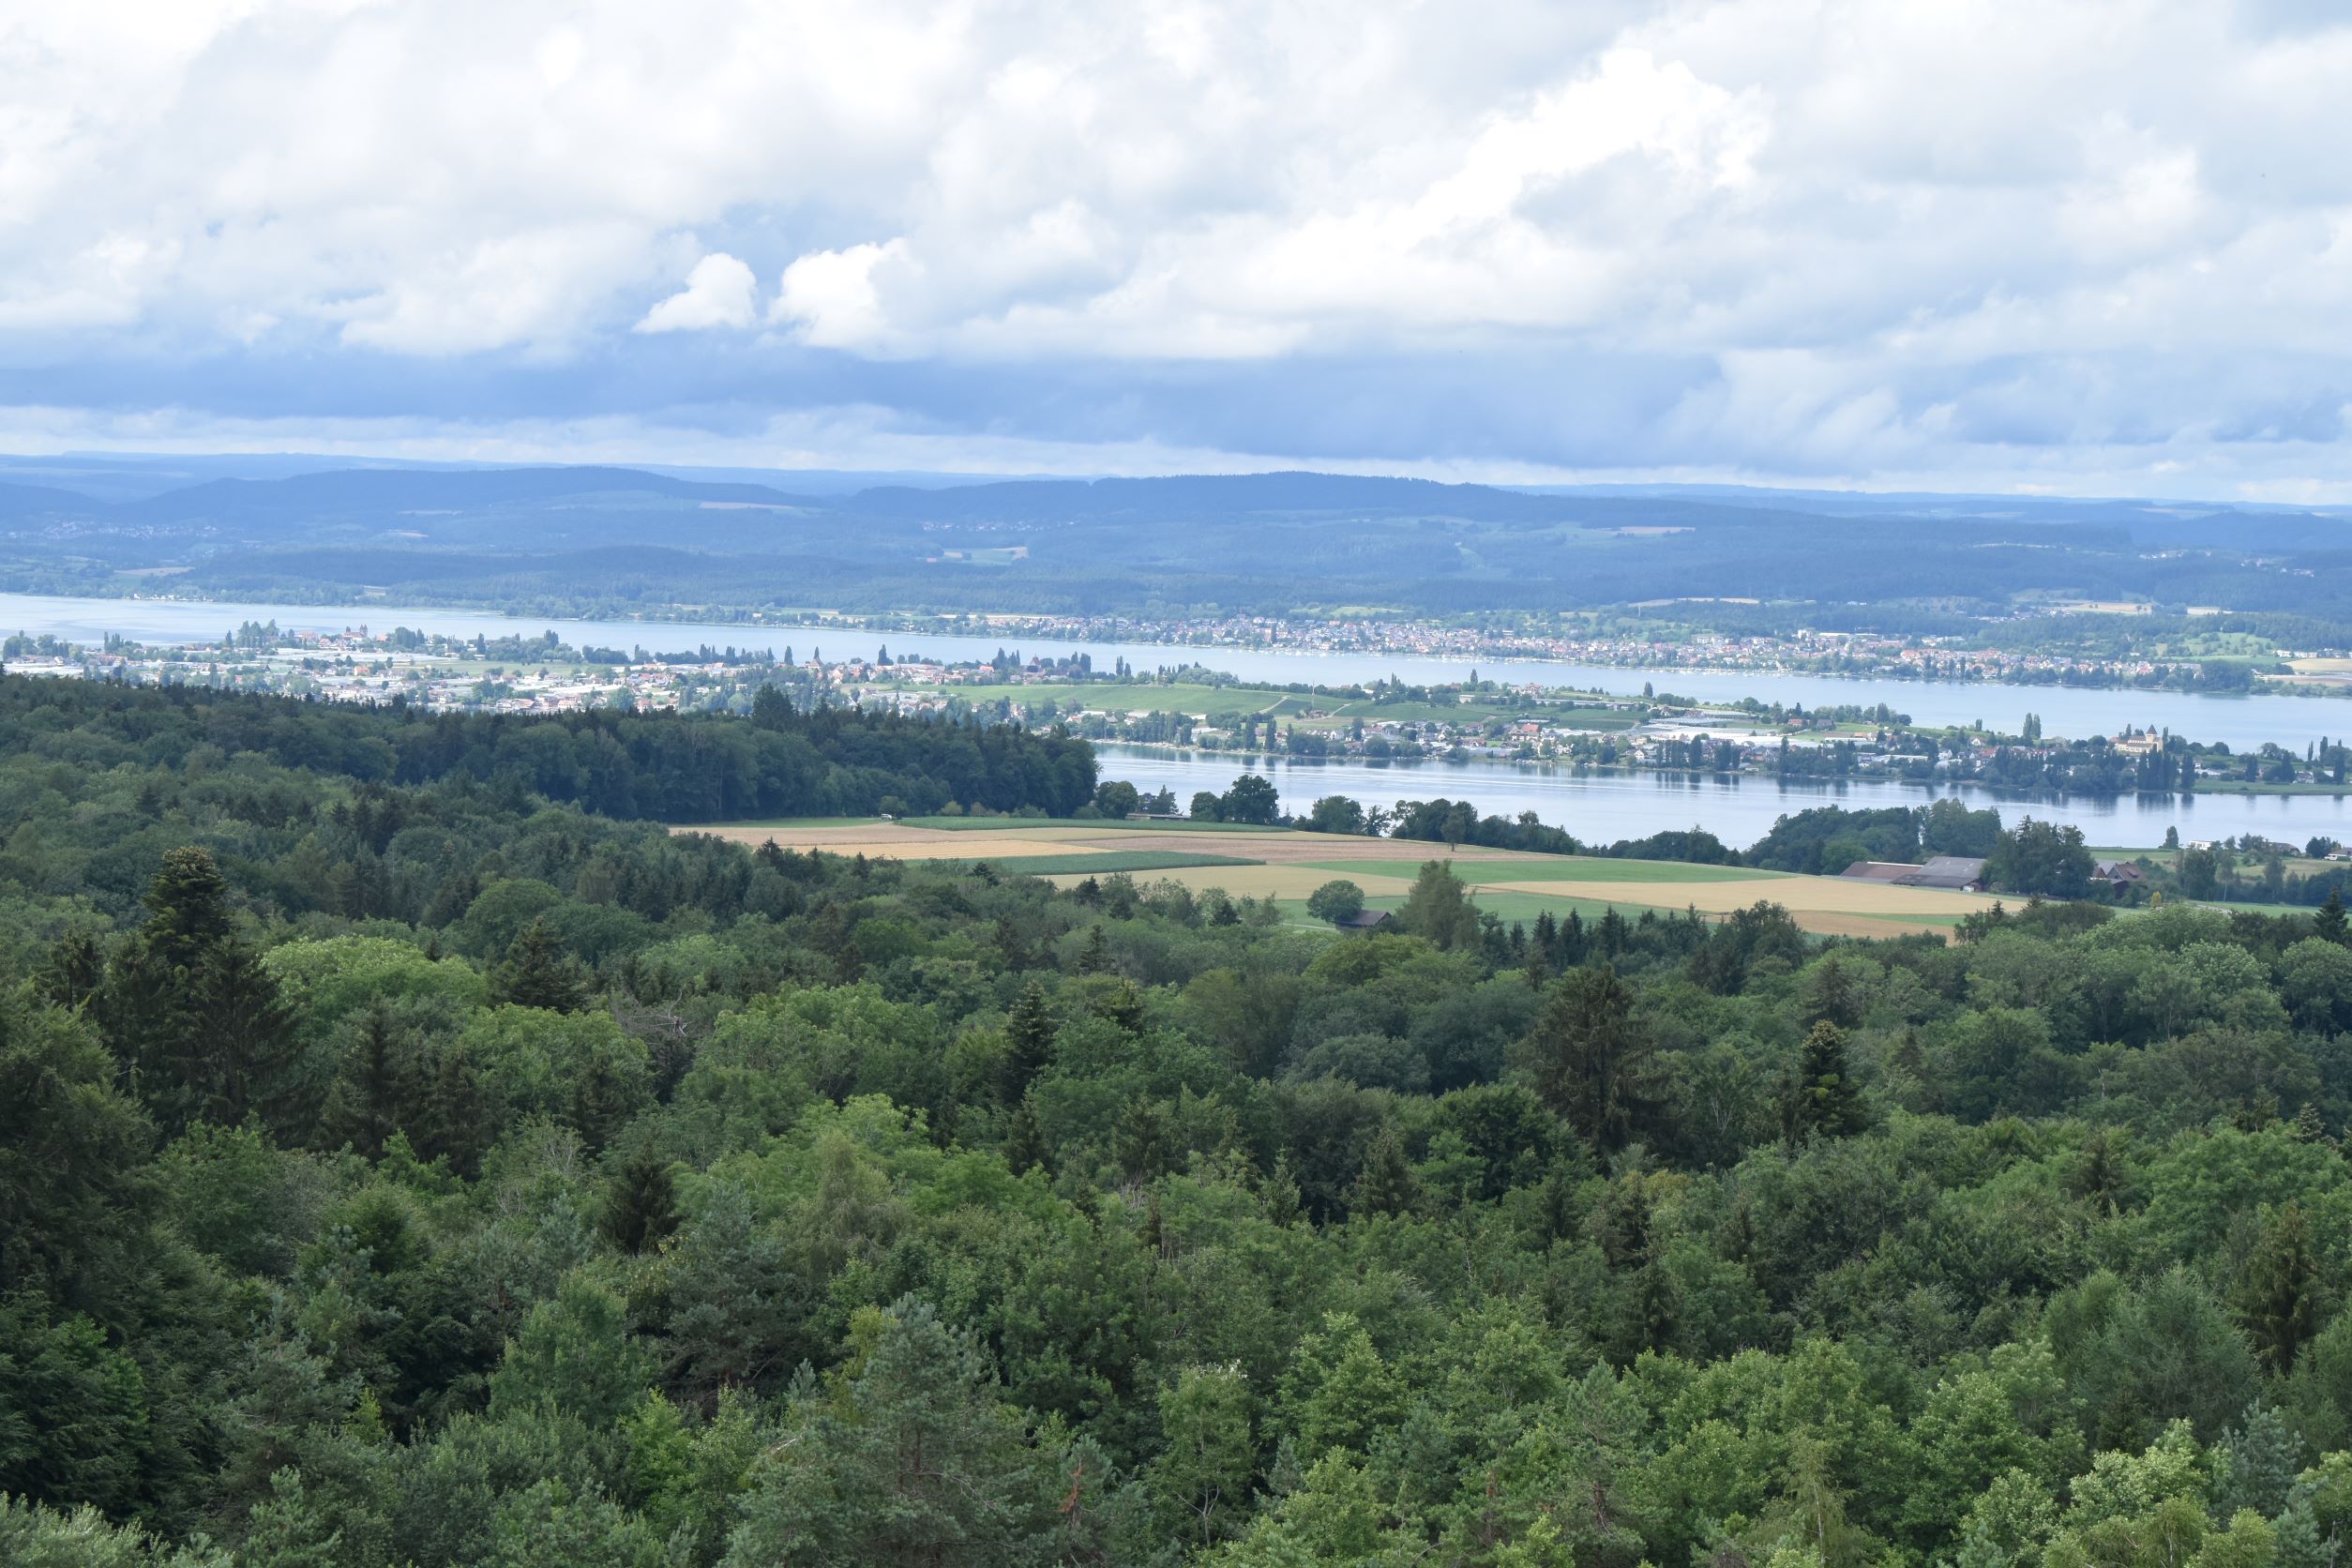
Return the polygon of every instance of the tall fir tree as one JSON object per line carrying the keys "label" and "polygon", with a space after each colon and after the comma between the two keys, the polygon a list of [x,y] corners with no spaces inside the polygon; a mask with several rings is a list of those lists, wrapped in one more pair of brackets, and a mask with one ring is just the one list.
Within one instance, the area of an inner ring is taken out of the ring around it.
{"label": "tall fir tree", "polygon": [[603,1235],[622,1251],[639,1255],[652,1249],[677,1229],[680,1222],[671,1167],[648,1145],[641,1145],[624,1161],[609,1184],[598,1226]]}
{"label": "tall fir tree", "polygon": [[369,1158],[381,1157],[387,1138],[399,1128],[409,1092],[409,1064],[403,1059],[407,1042],[388,1005],[379,996],[358,1018],[334,1081],[330,1085],[319,1121],[319,1140],[330,1149],[346,1145]]}
{"label": "tall fir tree", "polygon": [[492,981],[497,999],[511,1004],[567,1013],[579,1010],[584,1002],[583,988],[576,967],[541,919],[535,919],[516,937]]}
{"label": "tall fir tree", "polygon": [[1012,1008],[1006,1026],[1005,1101],[1016,1104],[1025,1095],[1032,1082],[1050,1062],[1058,1032],[1046,993],[1040,982],[1033,979],[1026,984]]}
{"label": "tall fir tree", "polygon": [[1370,1144],[1356,1184],[1353,1208],[1356,1213],[1393,1215],[1410,1213],[1418,1207],[1422,1193],[1402,1142],[1393,1127],[1384,1125]]}
{"label": "tall fir tree", "polygon": [[2263,1361],[2282,1378],[2293,1371],[2299,1352],[2317,1332],[2321,1287],[2320,1270],[2309,1215],[2299,1203],[2290,1199],[2272,1213],[2239,1275],[2236,1303],[2240,1319]]}
{"label": "tall fir tree", "polygon": [[225,881],[208,850],[186,846],[167,852],[143,901],[148,914],[110,974],[98,1004],[109,1037],[128,1063],[139,1093],[167,1129],[175,1131],[199,1119],[234,1124],[256,1111],[278,1131],[291,1131],[299,1120],[294,1017],[271,973],[236,931]]}
{"label": "tall fir tree", "polygon": [[1844,1029],[1825,1018],[1813,1026],[1801,1046],[1799,1058],[1789,1087],[1785,1114],[1788,1135],[1799,1142],[1809,1137],[1843,1138],[1866,1129],[1868,1123],[1867,1109],[1851,1070]]}
{"label": "tall fir tree", "polygon": [[1650,1065],[1653,1048],[1648,1032],[1633,1013],[1633,992],[1610,966],[1572,971],[1554,986],[1548,1003],[1526,1044],[1537,1094],[1586,1141],[1607,1151],[1622,1146],[1634,1134],[1651,1106]]}
{"label": "tall fir tree", "polygon": [[2340,946],[2352,943],[2352,923],[2347,923],[2347,917],[2340,888],[2331,888],[2327,900],[2313,916],[2314,931],[2319,938]]}
{"label": "tall fir tree", "polygon": [[1050,1171],[1048,1150],[1034,1110],[1033,1100],[1026,1095],[1013,1110],[1002,1153],[1009,1169],[1018,1174],[1035,1168]]}

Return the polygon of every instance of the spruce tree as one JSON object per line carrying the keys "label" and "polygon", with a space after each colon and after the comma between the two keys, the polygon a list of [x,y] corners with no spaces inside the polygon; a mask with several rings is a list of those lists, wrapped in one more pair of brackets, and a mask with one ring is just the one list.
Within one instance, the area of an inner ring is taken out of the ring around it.
{"label": "spruce tree", "polygon": [[347,1145],[369,1158],[381,1157],[387,1138],[399,1128],[407,1089],[402,1033],[384,1002],[377,997],[359,1019],[320,1117],[319,1140],[329,1149]]}
{"label": "spruce tree", "polygon": [[1847,1050],[1845,1031],[1826,1019],[1815,1024],[1803,1041],[1786,1111],[1790,1138],[1799,1141],[1810,1136],[1845,1137],[1865,1129],[1868,1118],[1858,1084],[1854,1082]]}
{"label": "spruce tree", "polygon": [[1050,1172],[1048,1151],[1034,1113],[1033,1100],[1025,1096],[1014,1109],[1003,1149],[1003,1156],[1009,1169],[1018,1175],[1035,1168]]}
{"label": "spruce tree", "polygon": [[2240,1319],[2264,1362],[2282,1378],[2292,1371],[2298,1355],[2317,1331],[2320,1288],[2319,1268],[2308,1216],[2299,1202],[2290,1200],[2275,1210],[2239,1276],[2237,1304]]}
{"label": "spruce tree", "polygon": [[148,915],[108,978],[98,1005],[111,1041],[130,1064],[134,1083],[167,1129],[174,1131],[200,1118],[234,1124],[256,1110],[281,1132],[295,1119],[294,1020],[274,979],[235,930],[226,883],[208,851],[189,846],[168,852],[143,899]]}
{"label": "spruce tree", "polygon": [[1628,1140],[1650,1107],[1649,1069],[1653,1048],[1647,1031],[1633,1015],[1633,993],[1610,966],[1573,971],[1554,986],[1550,1002],[1526,1043],[1537,1094],[1584,1139],[1602,1149],[1616,1149]]}
{"label": "spruce tree", "polygon": [[494,978],[494,990],[500,1000],[510,1004],[569,1013],[583,1005],[583,989],[577,972],[541,919],[535,919],[517,936]]}
{"label": "spruce tree", "polygon": [[1026,1093],[1029,1086],[1051,1060],[1057,1030],[1045,989],[1034,978],[1024,987],[1012,1010],[1006,1027],[1007,1048],[1005,1060],[1006,1101],[1015,1103]]}
{"label": "spruce tree", "polygon": [[1420,1188],[1401,1141],[1392,1127],[1383,1126],[1370,1146],[1357,1182],[1354,1207],[1356,1213],[1395,1215],[1410,1213],[1419,1205]]}
{"label": "spruce tree", "polygon": [[569,1119],[591,1152],[601,1150],[635,1108],[627,1087],[609,1053],[599,1050],[593,1055],[571,1085]]}
{"label": "spruce tree", "polygon": [[453,1171],[471,1178],[493,1136],[470,1057],[461,1044],[447,1042],[434,1053],[423,1081],[413,1138],[418,1150],[427,1159],[445,1159]]}
{"label": "spruce tree", "polygon": [[2340,888],[2331,888],[2328,899],[2313,916],[2315,934],[2323,940],[2341,946],[2352,943],[2352,929],[2348,929],[2347,918]]}
{"label": "spruce tree", "polygon": [[201,1027],[195,1037],[197,1057],[187,1076],[199,1093],[198,1115],[232,1126],[254,1113],[276,1131],[309,1125],[308,1114],[300,1108],[299,1055],[294,1016],[274,977],[248,943],[234,937],[219,945],[204,969],[195,997]]}
{"label": "spruce tree", "polygon": [[75,930],[59,939],[50,949],[35,979],[39,995],[60,1007],[69,1010],[82,1008],[98,994],[105,977],[105,951],[95,935],[85,930]]}
{"label": "spruce tree", "polygon": [[676,1229],[680,1222],[671,1165],[647,1146],[640,1146],[622,1165],[610,1182],[598,1225],[603,1236],[626,1254],[641,1254],[654,1247]]}

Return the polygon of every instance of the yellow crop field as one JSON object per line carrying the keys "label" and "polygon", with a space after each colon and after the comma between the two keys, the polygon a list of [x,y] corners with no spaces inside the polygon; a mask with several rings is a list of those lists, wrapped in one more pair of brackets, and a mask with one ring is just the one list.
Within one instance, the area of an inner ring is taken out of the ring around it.
{"label": "yellow crop field", "polygon": [[[1441,844],[1302,833],[1209,834],[1139,824],[1023,821],[954,829],[861,820],[849,822],[735,823],[685,828],[754,845],[773,840],[782,847],[871,858],[1004,860],[1025,856],[1147,852],[1240,859],[1250,864],[1194,866],[1133,873],[1140,883],[1167,879],[1198,891],[1218,887],[1233,895],[1297,902],[1337,876],[1356,882],[1376,906],[1389,907],[1408,894],[1422,862],[1449,859]],[[1680,912],[1691,907],[1714,919],[1764,899],[1782,904],[1804,928],[1825,934],[1884,938],[1913,930],[1939,930],[1996,901],[1985,896],[1833,878],[1686,867],[1672,863],[1619,862],[1468,848],[1451,859],[1478,897],[1515,912],[1535,908]],[[1085,880],[1087,872],[1059,870],[1048,880],[1066,888]]]}

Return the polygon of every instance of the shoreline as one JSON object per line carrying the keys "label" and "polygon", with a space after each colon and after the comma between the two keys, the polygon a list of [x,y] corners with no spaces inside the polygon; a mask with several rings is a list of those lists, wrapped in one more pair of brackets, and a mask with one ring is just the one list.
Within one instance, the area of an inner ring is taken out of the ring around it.
{"label": "shoreline", "polygon": [[1298,757],[1261,751],[1244,753],[1150,742],[1103,740],[1089,742],[1100,751],[1109,746],[1151,757],[1186,761],[1232,757],[1245,773],[1270,761],[1294,767],[1341,766],[1377,769],[1439,767],[1465,770],[1482,765],[1575,776],[1696,779],[1735,784],[1750,778],[1781,787],[1834,788],[1845,785],[1904,788],[1941,797],[1972,792],[2022,804],[2140,800],[2193,801],[2202,796],[2352,798],[2352,785],[2250,785],[2241,780],[2201,781],[2194,791],[2121,791],[2110,792],[2022,789],[1969,779],[1910,779],[1890,775],[1824,776],[1785,776],[1769,772],[1625,767],[1621,765],[1560,763],[1541,760],[1477,757],[1452,761],[1440,755],[1418,758]]}
{"label": "shoreline", "polygon": [[[2190,686],[2088,680],[2036,679],[2019,675],[1923,674],[1901,661],[1862,671],[1818,669],[1800,664],[1656,664],[1588,654],[1572,657],[1497,644],[1468,651],[1399,648],[1380,645],[1301,647],[1291,643],[1225,639],[1196,643],[1142,641],[1108,631],[1057,632],[1043,625],[1057,618],[1044,615],[941,617],[906,612],[851,613],[813,610],[790,612],[795,620],[759,618],[764,612],[669,604],[655,610],[518,611],[466,602],[327,600],[287,599],[283,607],[325,611],[400,610],[474,615],[517,623],[610,623],[648,626],[696,626],[776,631],[844,631],[947,637],[1038,636],[1073,646],[1142,646],[1180,653],[1242,653],[1280,657],[1389,657],[1469,662],[1480,659],[1724,678],[1885,681],[1934,686],[2176,695],[2215,699],[2264,696],[2352,699],[2352,684],[2258,677],[2245,691],[2210,691]],[[249,602],[161,594],[83,594],[27,589],[0,589],[0,594],[83,602],[169,605],[191,609]],[[954,618],[979,622],[970,628],[931,623]]]}

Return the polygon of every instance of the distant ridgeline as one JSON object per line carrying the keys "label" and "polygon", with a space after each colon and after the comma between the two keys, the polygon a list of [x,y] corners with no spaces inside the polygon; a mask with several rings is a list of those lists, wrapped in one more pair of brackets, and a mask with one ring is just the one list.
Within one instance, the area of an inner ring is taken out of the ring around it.
{"label": "distant ridgeline", "polygon": [[[1295,614],[1304,606],[1379,606],[1396,615],[1485,615],[1621,606],[1732,630],[1904,628],[1918,634],[1958,632],[2043,603],[2147,603],[2181,637],[2266,625],[2183,616],[2191,606],[2299,621],[2322,635],[2279,633],[2285,648],[2335,644],[2352,623],[2352,561],[2340,547],[2344,518],[2329,510],[2042,498],[1587,490],[1546,494],[1396,478],[1299,474],[891,487],[833,496],[595,466],[448,472],[375,469],[204,483],[127,500],[0,481],[0,589],[88,595],[153,592],[160,571],[175,595],[321,603],[468,603],[528,613],[634,613],[661,603],[738,611],[801,607],[1158,615]],[[2007,632],[2028,641],[2052,634],[2038,625]]]}
{"label": "distant ridgeline", "polygon": [[596,712],[542,716],[432,715],[400,706],[367,707],[201,689],[0,676],[0,759],[30,752],[95,771],[127,762],[217,772],[241,754],[380,786],[418,786],[456,777],[523,790],[614,819],[691,822],[783,816],[932,812],[953,803],[1007,813],[1029,807],[1065,817],[1093,797],[1098,769],[1092,746],[1078,738],[826,707],[802,713],[774,690],[763,691],[751,717]]}

